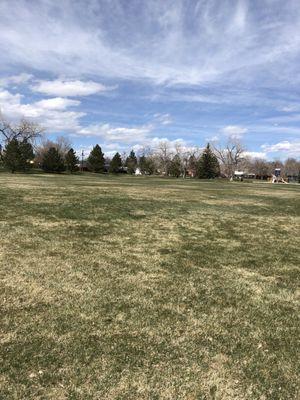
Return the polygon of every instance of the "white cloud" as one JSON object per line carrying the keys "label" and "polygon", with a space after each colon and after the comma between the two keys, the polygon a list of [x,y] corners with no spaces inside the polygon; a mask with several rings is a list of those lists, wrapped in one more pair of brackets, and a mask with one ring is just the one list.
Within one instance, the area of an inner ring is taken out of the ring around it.
{"label": "white cloud", "polygon": [[266,144],[261,146],[263,150],[267,153],[278,153],[283,154],[284,158],[291,157],[300,157],[300,142],[299,140],[291,141],[285,140],[272,145]]}
{"label": "white cloud", "polygon": [[70,131],[76,131],[80,129],[79,119],[85,115],[83,112],[67,110],[68,107],[73,106],[77,106],[81,103],[75,100],[56,98],[43,100],[31,103],[22,103],[23,96],[19,94],[13,94],[6,90],[0,90],[0,109],[4,116],[12,120],[16,120],[23,117],[34,120],[42,125],[49,130],[56,131],[60,130],[69,132]]}
{"label": "white cloud", "polygon": [[246,157],[256,158],[263,159],[267,158],[267,153],[265,152],[248,151],[247,151],[246,151],[242,154]]}
{"label": "white cloud", "polygon": [[66,97],[84,96],[88,96],[94,94],[111,90],[116,87],[111,87],[95,82],[91,81],[69,80],[58,80],[46,81],[40,81],[32,86],[32,90],[38,92],[49,95],[59,96]]}
{"label": "white cloud", "polygon": [[3,78],[0,78],[0,86],[7,87],[5,86],[16,85],[20,85],[26,83],[32,79],[33,75],[26,73],[22,73],[20,74],[11,76]]}
{"label": "white cloud", "polygon": [[235,125],[228,125],[221,130],[222,133],[231,138],[239,139],[249,130],[246,128],[241,126]]}
{"label": "white cloud", "polygon": [[247,83],[258,77],[272,81],[275,86],[283,82],[300,81],[299,70],[289,62],[298,55],[300,46],[299,28],[300,24],[300,13],[298,1],[275,2],[263,1],[262,7],[256,7],[248,0],[235,0],[222,2],[218,0],[186,2],[173,0],[137,2],[134,7],[124,7],[121,0],[107,1],[78,0],[75,2],[66,0],[54,3],[50,1],[30,2],[23,0],[2,0],[0,12],[0,49],[3,66],[18,65],[67,76],[90,75],[119,79],[150,80],[156,83],[181,84],[200,84],[218,80],[223,82],[227,80]]}
{"label": "white cloud", "polygon": [[182,152],[190,151],[194,147],[182,138],[178,138],[173,140],[164,137],[152,136],[154,127],[153,125],[146,125],[135,127],[114,127],[109,124],[95,124],[80,129],[73,135],[77,137],[91,137],[98,138],[98,140],[107,155],[111,155],[117,151],[121,152],[126,151],[129,149],[133,149],[138,152],[146,148],[150,148],[155,151],[159,146],[160,143],[165,142],[170,153],[176,153],[176,148],[180,147]]}
{"label": "white cloud", "polygon": [[16,104],[20,104],[22,96],[21,94],[13,94],[6,90],[1,90],[0,88],[0,105],[3,107],[12,105]]}
{"label": "white cloud", "polygon": [[80,101],[66,98],[58,97],[48,99],[44,99],[31,103],[22,103],[23,96],[19,94],[13,94],[6,90],[0,90],[0,108],[4,115],[9,118],[15,120],[22,117],[28,118],[40,123],[50,131],[63,131],[76,138],[85,137],[97,138],[102,145],[108,152],[126,150],[130,147],[135,148],[141,148],[147,146],[154,148],[162,141],[167,142],[172,152],[178,144],[184,149],[187,145],[183,139],[170,140],[166,138],[153,137],[152,135],[157,125],[162,125],[171,119],[170,114],[155,114],[152,122],[146,125],[136,126],[117,126],[107,123],[90,124],[82,127],[80,119],[85,115],[84,113],[70,110],[70,107],[76,107],[80,105]]}
{"label": "white cloud", "polygon": [[[274,136],[279,144],[299,135],[299,120],[298,93],[294,90],[300,83],[299,57],[300,51],[300,9],[298,0],[275,1],[261,0],[261,7],[256,7],[251,0],[207,0],[191,1],[173,0],[137,2],[131,7],[124,7],[124,0],[103,1],[99,0],[54,1],[0,0],[0,50],[2,71],[12,71],[7,78],[0,78],[0,86],[9,90],[0,92],[1,106],[12,119],[23,115],[37,120],[54,130],[61,129],[84,136],[102,137],[106,142],[130,144],[150,140],[164,130],[169,133],[173,117],[165,111],[173,111],[179,131],[200,141],[203,137],[218,134],[222,142],[227,136],[239,138],[250,130],[252,143],[263,143]],[[73,98],[107,93],[117,81],[121,82],[118,100],[100,109],[96,101],[85,101],[83,109],[94,111],[93,117],[82,127],[80,105]],[[153,99],[148,116],[157,112],[149,125],[132,126],[114,121],[109,124],[94,122],[96,114],[111,121],[126,113],[138,121],[147,106],[140,107],[136,102],[142,98],[149,102]],[[15,94],[17,86],[30,82],[35,100],[28,100],[19,93]],[[232,123],[240,123],[245,116],[247,110],[247,128],[237,125],[224,126],[224,114],[235,116]],[[195,133],[204,123],[207,131]],[[40,80],[36,80],[28,73],[33,71]],[[181,102],[191,102],[187,108]],[[224,105],[220,114],[220,104]],[[275,121],[280,126],[272,126]]]}
{"label": "white cloud", "polygon": [[37,107],[48,110],[64,110],[69,107],[75,106],[79,106],[81,102],[77,100],[66,99],[66,98],[57,97],[55,98],[45,99],[38,101],[34,103]]}
{"label": "white cloud", "polygon": [[113,126],[107,123],[92,124],[82,128],[74,135],[86,136],[88,137],[97,136],[101,138],[107,142],[119,143],[128,144],[140,142],[146,142],[150,139],[150,134],[158,127],[168,125],[172,123],[172,116],[168,113],[155,113],[151,122],[145,125],[129,127],[127,126]]}
{"label": "white cloud", "polygon": [[218,142],[220,138],[218,135],[213,135],[213,136],[205,138],[205,141],[211,143]]}
{"label": "white cloud", "polygon": [[160,123],[162,125],[168,125],[172,123],[172,118],[170,114],[168,113],[157,113],[153,115],[154,119],[154,121]]}
{"label": "white cloud", "polygon": [[95,124],[79,129],[76,135],[91,137],[94,136],[98,137],[105,141],[119,142],[124,143],[132,143],[139,140],[145,140],[151,131],[151,126],[131,127],[114,127],[109,124]]}

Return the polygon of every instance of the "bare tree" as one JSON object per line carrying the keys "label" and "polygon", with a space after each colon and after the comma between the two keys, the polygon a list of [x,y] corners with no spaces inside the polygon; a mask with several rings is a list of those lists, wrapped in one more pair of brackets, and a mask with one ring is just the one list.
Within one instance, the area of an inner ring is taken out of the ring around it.
{"label": "bare tree", "polygon": [[180,161],[180,174],[184,179],[186,175],[186,174],[188,159],[187,151],[186,150],[179,141],[175,145],[175,152],[178,157],[178,158]]}
{"label": "bare tree", "polygon": [[64,136],[58,136],[56,139],[56,145],[58,150],[63,156],[71,149],[72,145],[70,139]]}
{"label": "bare tree", "polygon": [[164,140],[160,142],[159,143],[157,147],[156,153],[162,172],[164,175],[168,175],[170,163],[173,154],[167,141]]}
{"label": "bare tree", "polygon": [[299,176],[300,172],[300,161],[298,161],[294,158],[289,158],[285,161],[284,166],[284,175],[288,177],[294,177]]}
{"label": "bare tree", "polygon": [[282,161],[278,159],[272,160],[274,161],[269,162],[269,167],[270,175],[276,174],[275,173],[275,169],[280,169],[281,171],[281,175],[283,175],[283,173],[284,165]]}
{"label": "bare tree", "polygon": [[60,137],[57,137],[56,141],[47,140],[43,140],[40,145],[36,148],[36,155],[35,160],[37,164],[41,164],[44,156],[44,154],[48,152],[50,148],[55,148],[60,154],[62,158],[64,158],[68,151],[71,149],[72,145],[69,139],[63,136],[58,136]]}
{"label": "bare tree", "polygon": [[137,148],[133,148],[136,153],[137,157],[146,156],[144,157],[152,156],[153,154],[153,149],[149,146],[141,146]]}
{"label": "bare tree", "polygon": [[31,121],[25,119],[21,119],[19,123],[14,124],[7,121],[0,112],[0,134],[5,144],[9,143],[13,139],[20,141],[25,141],[34,144],[35,140],[40,137],[43,132],[44,132],[44,128],[37,124]]}
{"label": "bare tree", "polygon": [[177,155],[179,155],[181,162],[181,175],[184,179],[185,178],[190,168],[190,161],[193,159],[198,159],[200,154],[201,154],[201,150],[199,148],[195,147],[189,147],[183,146],[179,141],[175,146],[175,150]]}
{"label": "bare tree", "polygon": [[262,179],[267,176],[272,174],[270,166],[270,162],[269,164],[266,160],[259,158],[255,158],[253,161],[252,165],[253,167],[253,172]]}
{"label": "bare tree", "polygon": [[238,167],[240,163],[243,159],[243,154],[245,150],[241,144],[238,140],[234,138],[230,138],[224,148],[216,147],[218,146],[213,146],[214,153],[224,168],[224,172],[227,177],[233,177],[235,171]]}
{"label": "bare tree", "polygon": [[121,155],[122,165],[125,165],[126,161],[128,155],[126,151],[124,151],[119,155]]}

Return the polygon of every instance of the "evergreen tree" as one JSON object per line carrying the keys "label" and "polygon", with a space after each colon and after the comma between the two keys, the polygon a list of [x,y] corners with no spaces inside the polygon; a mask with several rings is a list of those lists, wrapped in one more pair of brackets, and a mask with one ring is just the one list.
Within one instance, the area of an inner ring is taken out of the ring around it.
{"label": "evergreen tree", "polygon": [[59,152],[55,147],[52,147],[44,154],[42,162],[42,169],[46,172],[55,172],[59,173],[65,170],[64,160]]}
{"label": "evergreen tree", "polygon": [[22,159],[23,169],[27,169],[31,167],[31,163],[29,162],[33,161],[34,157],[33,147],[32,147],[31,143],[24,139],[23,141],[19,143]]}
{"label": "evergreen tree", "polygon": [[153,174],[155,171],[155,164],[152,158],[151,157],[147,157],[144,155],[143,155],[139,158],[139,162],[138,164],[140,169],[142,173],[147,174]]}
{"label": "evergreen tree", "polygon": [[104,172],[104,166],[105,162],[104,155],[100,146],[97,144],[92,150],[87,160],[90,168],[93,172]]}
{"label": "evergreen tree", "polygon": [[207,146],[203,152],[197,164],[197,177],[201,179],[212,179],[220,175],[220,167],[217,158],[211,150],[208,142]]}
{"label": "evergreen tree", "polygon": [[170,175],[175,177],[177,178],[180,176],[181,172],[181,160],[179,155],[177,154],[176,154],[171,161],[169,171]]}
{"label": "evergreen tree", "polygon": [[134,151],[132,149],[130,153],[130,154],[127,158],[125,164],[125,165],[128,169],[128,173],[132,174],[136,172],[135,171],[137,166],[137,158]]}
{"label": "evergreen tree", "polygon": [[3,160],[4,162],[4,166],[9,169],[12,173],[21,169],[22,163],[22,155],[20,149],[19,143],[16,139],[12,139],[6,146],[4,152]]}
{"label": "evergreen tree", "polygon": [[147,169],[147,160],[145,155],[143,155],[139,157],[139,160],[138,165],[142,173],[146,173],[148,172]]}
{"label": "evergreen tree", "polygon": [[120,170],[121,165],[122,167],[122,160],[120,154],[117,152],[112,159],[110,165],[109,171],[113,173],[118,173]]}
{"label": "evergreen tree", "polygon": [[77,170],[78,170],[77,164],[79,163],[79,160],[77,156],[76,155],[75,151],[71,148],[67,153],[65,157],[65,162],[67,170],[72,173],[73,172]]}
{"label": "evergreen tree", "polygon": [[6,146],[4,151],[3,160],[5,167],[11,170],[12,174],[16,171],[24,171],[30,167],[30,162],[34,157],[32,146],[26,139],[20,142],[16,139],[12,139]]}

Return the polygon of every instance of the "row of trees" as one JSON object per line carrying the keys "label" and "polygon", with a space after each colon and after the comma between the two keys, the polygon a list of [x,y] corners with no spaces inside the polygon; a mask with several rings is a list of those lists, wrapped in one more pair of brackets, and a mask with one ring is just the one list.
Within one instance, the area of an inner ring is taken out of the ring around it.
{"label": "row of trees", "polygon": [[[111,158],[106,157],[99,145],[94,146],[88,157],[84,162],[85,168],[96,173],[110,172],[117,173],[125,170],[133,175],[138,167],[141,174],[159,174],[167,176],[184,177],[188,174],[190,176],[209,179],[220,176],[232,177],[235,170],[241,170],[262,177],[271,176],[275,168],[280,168],[285,176],[300,176],[300,162],[290,158],[283,163],[279,161],[269,162],[262,159],[246,157],[244,147],[237,140],[229,140],[225,146],[219,148],[208,144],[204,150],[197,148],[186,148],[179,143],[171,147],[168,141],[162,141],[154,148],[145,148],[136,153],[132,150],[128,155],[117,153]],[[64,137],[60,137],[55,142],[48,140],[36,145],[36,139],[40,138],[43,129],[34,123],[23,120],[14,125],[7,122],[0,115],[0,136],[5,147],[0,149],[0,159],[6,168],[12,171],[25,171],[34,166],[42,168],[45,172],[59,172],[66,171],[73,172],[79,169],[82,165],[79,160],[69,141]]]}
{"label": "row of trees", "polygon": [[[24,172],[30,169],[34,164],[34,159],[35,157],[32,144],[25,140],[19,141],[16,139],[12,139],[5,147],[4,151],[1,153],[4,166],[13,173],[16,171],[22,171]],[[44,153],[40,167],[46,172],[62,172],[66,170],[73,172],[78,170],[78,158],[74,150],[71,147],[63,157],[56,147],[51,147]]]}
{"label": "row of trees", "polygon": [[[96,145],[90,153],[85,163],[86,167],[93,172],[108,172],[117,173],[125,170],[129,173],[134,174],[137,168],[144,174],[152,174],[157,173],[174,177],[185,176],[189,172],[200,178],[213,178],[220,175],[220,166],[217,158],[208,144],[202,154],[197,148],[188,151],[178,144],[175,151],[169,148],[168,142],[163,141],[154,149],[144,149],[137,156],[133,150],[127,156],[117,153],[110,159],[104,155],[100,146]],[[5,167],[13,172],[18,171],[25,171],[34,166],[38,167],[47,172],[61,172],[65,171],[74,172],[80,167],[79,159],[66,138],[61,137],[55,142],[49,140],[43,141],[37,146],[36,142],[44,130],[38,125],[22,119],[19,124],[10,124],[0,116],[0,134],[5,145],[4,149],[0,148],[0,158]]]}
{"label": "row of trees", "polygon": [[91,171],[101,173],[108,172],[108,170],[113,173],[117,173],[119,172],[121,167],[122,167],[122,160],[121,155],[117,152],[112,159],[109,164],[109,168],[107,168],[107,161],[103,152],[102,151],[101,147],[97,144],[92,150],[87,160],[87,163],[88,167]]}
{"label": "row of trees", "polygon": [[300,162],[294,158],[287,158],[284,162],[279,160],[269,161],[263,159],[257,158],[245,157],[239,162],[239,167],[241,170],[249,172],[254,174],[262,179],[271,176],[274,172],[276,168],[281,168],[281,175],[287,177],[298,177],[300,180]]}
{"label": "row of trees", "polygon": [[150,175],[158,173],[175,177],[185,176],[187,172],[194,171],[193,176],[206,179],[214,178],[220,175],[220,166],[217,158],[211,149],[209,143],[200,156],[196,158],[195,154],[188,156],[185,162],[178,151],[175,155],[162,156],[161,153],[148,151],[147,154],[144,150],[138,157],[132,149],[128,156],[124,155],[122,156],[117,152],[111,160],[105,158],[100,146],[97,144],[92,150],[87,160],[87,165],[90,170],[94,172],[102,172],[109,171],[114,173],[118,173],[126,168],[126,172],[131,174],[136,173],[137,167],[141,173]]}
{"label": "row of trees", "polygon": [[[196,176],[200,178],[209,179],[214,178],[220,175],[220,166],[217,158],[211,149],[209,143],[199,157],[192,155],[184,162],[179,152],[162,160],[158,154],[143,153],[138,157],[132,149],[128,156],[122,157],[118,152],[110,159],[106,158],[100,146],[97,144],[90,153],[85,163],[86,168],[92,172],[101,173],[108,172],[117,173],[124,171],[130,174],[134,174],[138,167],[141,174],[153,174],[158,173],[178,178],[192,172],[192,176]],[[66,170],[72,173],[76,171],[80,168],[80,162],[74,150],[63,137],[56,142],[48,141],[37,147],[35,154],[32,144],[25,139],[21,140],[13,138],[5,147],[2,153],[2,159],[5,167],[13,172],[18,171],[25,171],[34,166],[40,167],[46,172],[54,172],[59,173]]]}

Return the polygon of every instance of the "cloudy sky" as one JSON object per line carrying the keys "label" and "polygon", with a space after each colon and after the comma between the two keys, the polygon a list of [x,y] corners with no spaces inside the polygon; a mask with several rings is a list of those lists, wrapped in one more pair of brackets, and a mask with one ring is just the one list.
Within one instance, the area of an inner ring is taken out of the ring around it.
{"label": "cloudy sky", "polygon": [[173,143],[178,140],[188,146],[197,145],[201,147],[208,141],[224,142],[229,137],[238,137],[252,154],[272,158],[300,157],[300,0],[62,0],[0,0],[0,109],[6,117],[14,120],[23,116],[38,121],[46,127],[48,137],[53,138],[60,134],[68,136],[76,149],[87,149],[98,142],[106,152],[123,151],[139,145],[153,145],[163,138]]}

